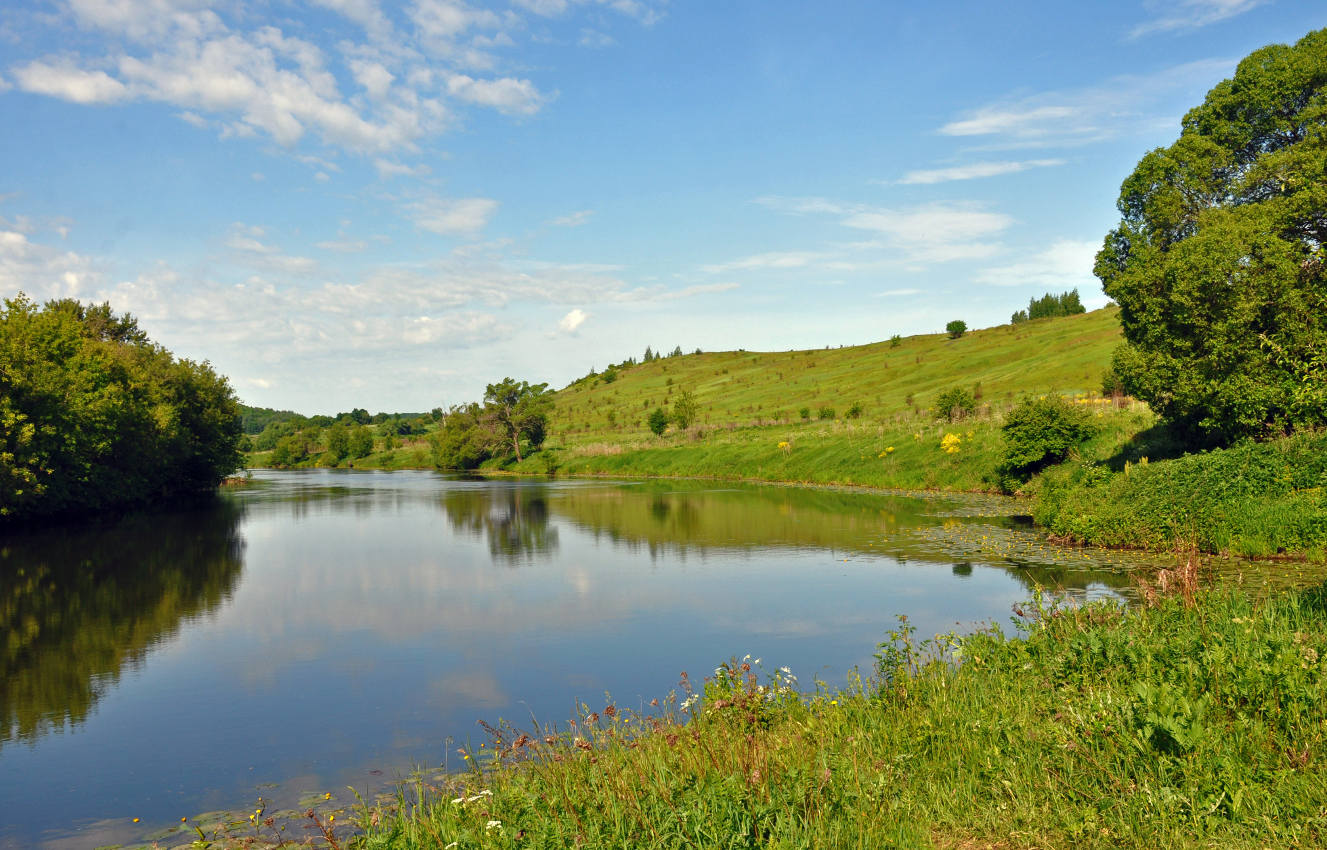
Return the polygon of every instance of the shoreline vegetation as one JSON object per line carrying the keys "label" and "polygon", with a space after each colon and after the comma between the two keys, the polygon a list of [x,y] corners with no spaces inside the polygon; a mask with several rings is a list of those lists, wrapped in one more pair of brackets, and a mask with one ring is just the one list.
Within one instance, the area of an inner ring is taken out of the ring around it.
{"label": "shoreline vegetation", "polygon": [[[615,365],[548,395],[547,433],[518,460],[512,452],[493,454],[469,467],[478,474],[646,478],[690,478],[913,491],[1014,492],[1028,498],[1027,514],[1063,542],[1167,552],[1183,547],[1232,558],[1288,558],[1320,563],[1327,559],[1327,434],[1310,430],[1277,439],[1191,453],[1143,403],[1112,391],[1111,354],[1120,339],[1116,309],[1027,321],[948,338],[945,334],[903,338],[852,348],[766,353],[736,352],[669,355]],[[431,414],[288,418],[269,410],[251,420],[247,466],[429,469],[453,467],[455,454],[440,458],[440,445],[460,442],[442,428],[449,414],[437,409]],[[1087,436],[1073,444],[1061,463],[1050,463],[1013,482],[999,472],[1007,443],[1005,427],[1021,400],[1062,399],[1087,424]],[[674,403],[684,392],[697,410],[685,429],[670,421],[658,435],[649,428],[650,408]],[[482,415],[472,404],[463,415],[477,421]],[[358,433],[359,457],[348,449]],[[1039,376],[1030,392],[1025,376]]]}

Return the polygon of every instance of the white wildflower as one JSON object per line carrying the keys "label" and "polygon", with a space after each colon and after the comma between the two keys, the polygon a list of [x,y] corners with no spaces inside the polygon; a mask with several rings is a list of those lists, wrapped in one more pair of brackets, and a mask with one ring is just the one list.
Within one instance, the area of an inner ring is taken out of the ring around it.
{"label": "white wildflower", "polygon": [[500,820],[489,820],[485,827],[486,830],[501,829],[502,825]]}

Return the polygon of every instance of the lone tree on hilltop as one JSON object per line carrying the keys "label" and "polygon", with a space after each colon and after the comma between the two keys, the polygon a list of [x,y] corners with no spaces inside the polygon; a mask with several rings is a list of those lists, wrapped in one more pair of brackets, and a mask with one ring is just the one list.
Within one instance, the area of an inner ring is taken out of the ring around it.
{"label": "lone tree on hilltop", "polygon": [[967,330],[966,322],[962,320],[953,320],[946,325],[945,329],[951,339],[955,339],[959,338],[965,334]]}
{"label": "lone tree on hilltop", "polygon": [[1327,424],[1327,132],[1327,30],[1317,30],[1293,45],[1272,45],[1256,51],[1241,62],[1233,78],[1220,83],[1183,119],[1181,136],[1169,147],[1149,151],[1122,185],[1117,205],[1123,219],[1106,237],[1094,267],[1106,293],[1119,304],[1125,343],[1115,352],[1114,369],[1124,387],[1197,442],[1213,445]]}

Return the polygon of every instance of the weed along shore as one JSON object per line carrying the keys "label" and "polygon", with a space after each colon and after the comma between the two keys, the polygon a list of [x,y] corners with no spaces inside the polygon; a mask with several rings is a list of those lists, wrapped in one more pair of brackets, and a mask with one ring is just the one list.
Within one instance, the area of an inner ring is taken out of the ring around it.
{"label": "weed along shore", "polygon": [[462,753],[466,770],[439,784],[410,783],[392,804],[365,809],[362,848],[584,847],[1320,847],[1327,838],[1327,592],[1323,587],[1289,592],[1255,601],[1229,587],[1195,592],[1191,587],[1131,609],[1110,601],[1071,608],[1036,599],[1017,609],[1015,624],[923,640],[904,619],[878,650],[876,669],[842,687],[796,688],[790,672],[749,657],[726,662],[701,681],[685,680],[667,699],[636,711],[612,704],[588,706],[562,732],[495,727],[485,748]]}

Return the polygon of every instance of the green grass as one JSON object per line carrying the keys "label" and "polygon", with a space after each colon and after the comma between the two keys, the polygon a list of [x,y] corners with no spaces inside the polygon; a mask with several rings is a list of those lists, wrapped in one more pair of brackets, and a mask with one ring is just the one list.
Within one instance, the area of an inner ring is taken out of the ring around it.
{"label": "green grass", "polygon": [[1034,517],[1055,533],[1093,544],[1164,548],[1185,544],[1209,552],[1248,557],[1295,555],[1322,562],[1327,538],[1327,432],[1301,434],[1267,443],[1247,443],[1226,449],[1188,455],[1159,462],[1138,463],[1115,459],[1124,466],[1116,473],[1103,464],[1076,464],[1052,471],[1041,478]]}
{"label": "green grass", "polygon": [[1023,634],[1009,638],[992,628],[962,639],[950,635],[917,645],[905,623],[881,649],[876,677],[798,694],[782,672],[762,679],[734,659],[697,686],[704,698],[684,711],[676,696],[638,714],[610,706],[587,708],[565,734],[499,729],[489,748],[464,753],[467,770],[436,785],[415,784],[395,804],[366,811],[365,848],[581,847],[870,847],[1005,848],[1320,847],[1327,838],[1327,599],[1322,588],[1282,594],[1257,602],[1226,589],[1201,595],[1193,608],[1176,599],[1129,610],[1107,602],[1077,609],[1021,611]]}
{"label": "green grass", "polygon": [[[650,477],[712,477],[758,481],[851,485],[899,489],[936,489],[956,491],[991,491],[999,488],[994,471],[1002,452],[1001,410],[953,423],[915,415],[885,423],[856,420],[726,428],[698,436],[682,434],[546,448],[543,454],[506,468],[513,472],[540,473],[554,467],[560,474]],[[1091,444],[1094,451],[1114,452],[1139,430],[1155,423],[1150,413],[1141,404],[1118,408],[1100,399],[1079,399],[1093,412],[1102,432]],[[957,452],[946,452],[941,444],[947,434],[958,437]]]}
{"label": "green grass", "polygon": [[571,447],[585,444],[631,442],[651,437],[645,421],[655,407],[669,409],[679,390],[692,392],[700,409],[694,428],[703,432],[763,424],[801,422],[800,409],[809,408],[813,421],[822,407],[832,408],[841,419],[854,403],[861,405],[866,422],[887,423],[910,418],[927,409],[939,393],[955,386],[971,389],[980,383],[983,404],[1005,407],[1027,394],[1059,393],[1069,395],[1098,392],[1113,349],[1121,340],[1116,307],[1084,314],[973,331],[954,341],[943,334],[906,337],[896,347],[887,342],[848,347],[779,352],[721,352],[665,358],[621,369],[612,384],[590,376],[558,391],[549,444]]}

